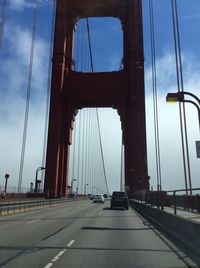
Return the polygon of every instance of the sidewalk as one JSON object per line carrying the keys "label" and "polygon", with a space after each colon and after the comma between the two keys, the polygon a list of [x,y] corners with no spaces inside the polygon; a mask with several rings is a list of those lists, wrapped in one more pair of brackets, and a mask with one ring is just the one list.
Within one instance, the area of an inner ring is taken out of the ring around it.
{"label": "sidewalk", "polygon": [[[196,212],[189,211],[177,208],[177,212],[176,216],[181,217],[185,219],[189,220],[193,222],[199,223],[200,225],[200,214]],[[174,208],[168,207],[164,207],[164,211],[169,213],[175,215],[174,212]]]}

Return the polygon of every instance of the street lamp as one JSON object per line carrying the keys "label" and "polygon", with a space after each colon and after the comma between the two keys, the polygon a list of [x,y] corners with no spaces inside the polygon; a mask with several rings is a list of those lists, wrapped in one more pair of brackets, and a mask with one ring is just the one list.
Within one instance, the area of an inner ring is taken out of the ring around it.
{"label": "street lamp", "polygon": [[35,193],[39,192],[38,191],[39,186],[38,188],[38,186],[41,182],[41,180],[38,180],[38,173],[40,170],[44,170],[46,168],[44,167],[38,167],[36,171],[35,182]]}
{"label": "street lamp", "polygon": [[101,189],[97,188],[96,190],[96,194],[98,194],[98,191]]}
{"label": "street lamp", "polygon": [[[197,96],[190,92],[182,91],[175,93],[168,93],[166,97],[166,101],[169,102],[179,102],[190,103],[194,105],[197,109],[198,114],[199,128],[200,131],[200,100]],[[187,95],[195,99],[197,101],[195,102],[191,100],[185,100],[185,95]],[[191,178],[189,178],[190,192],[192,195],[192,187]]]}
{"label": "street lamp", "polygon": [[7,185],[8,179],[10,176],[9,174],[5,174],[5,181],[4,194],[6,196],[7,189]]}
{"label": "street lamp", "polygon": [[72,179],[71,182],[71,193],[73,193],[73,182],[77,180],[76,179]]}
{"label": "street lamp", "polygon": [[30,193],[33,193],[33,182],[30,182]]}
{"label": "street lamp", "polygon": [[84,189],[84,195],[86,195],[86,186],[88,186],[88,184],[85,184]]}
{"label": "street lamp", "polygon": [[[199,129],[200,131],[200,99],[195,95],[189,92],[181,91],[182,92],[172,93],[168,93],[166,97],[166,101],[169,102],[176,102],[174,103],[179,102],[190,103],[194,105],[197,109],[198,113]],[[184,95],[187,95],[193,97],[198,103],[198,104],[195,102],[191,100],[185,100]]]}

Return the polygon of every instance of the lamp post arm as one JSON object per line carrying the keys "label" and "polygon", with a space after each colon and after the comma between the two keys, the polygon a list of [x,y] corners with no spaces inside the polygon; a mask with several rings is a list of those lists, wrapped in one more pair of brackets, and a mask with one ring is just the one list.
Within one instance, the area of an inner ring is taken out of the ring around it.
{"label": "lamp post arm", "polygon": [[190,103],[194,105],[197,109],[198,113],[198,117],[199,125],[199,131],[200,129],[200,107],[193,101],[189,100],[185,100],[182,102],[186,103]]}
{"label": "lamp post arm", "polygon": [[200,106],[200,100],[197,96],[190,92],[185,91],[181,91],[184,93],[182,94],[188,95],[194,98],[198,103]]}
{"label": "lamp post arm", "polygon": [[40,170],[44,170],[46,168],[42,167],[38,167],[36,170],[35,181],[35,192],[37,192],[37,183],[38,177],[38,173]]}

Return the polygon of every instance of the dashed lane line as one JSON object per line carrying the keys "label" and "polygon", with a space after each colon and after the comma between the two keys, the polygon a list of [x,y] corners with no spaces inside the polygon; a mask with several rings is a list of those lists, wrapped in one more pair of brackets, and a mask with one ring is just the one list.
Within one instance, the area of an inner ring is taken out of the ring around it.
{"label": "dashed lane line", "polygon": [[42,219],[38,219],[31,221],[27,222],[27,224],[31,224],[39,221]]}
{"label": "dashed lane line", "polygon": [[58,253],[58,254],[50,261],[55,262],[64,254],[67,249],[64,249]]}
{"label": "dashed lane line", "polygon": [[[51,261],[43,268],[48,268],[52,267],[55,262],[59,260],[62,255],[68,250],[66,249],[62,249]],[[72,245],[75,241],[76,240],[72,240],[67,244],[67,247],[73,246]]]}
{"label": "dashed lane line", "polygon": [[72,245],[75,241],[76,240],[72,240],[67,244],[67,247],[73,246]]}

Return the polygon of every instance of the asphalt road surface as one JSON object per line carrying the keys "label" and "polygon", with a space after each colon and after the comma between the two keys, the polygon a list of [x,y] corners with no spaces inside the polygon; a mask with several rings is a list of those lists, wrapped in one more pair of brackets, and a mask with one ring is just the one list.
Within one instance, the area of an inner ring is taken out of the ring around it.
{"label": "asphalt road surface", "polygon": [[0,217],[0,267],[24,267],[28,268],[35,267],[48,268],[52,267],[85,268],[127,268],[154,267],[152,268],[172,267],[176,268],[183,267],[198,267],[191,259],[144,219],[131,209],[127,210],[110,210],[110,205],[108,200],[105,204],[95,204],[88,200],[59,204],[53,207],[25,213]]}

